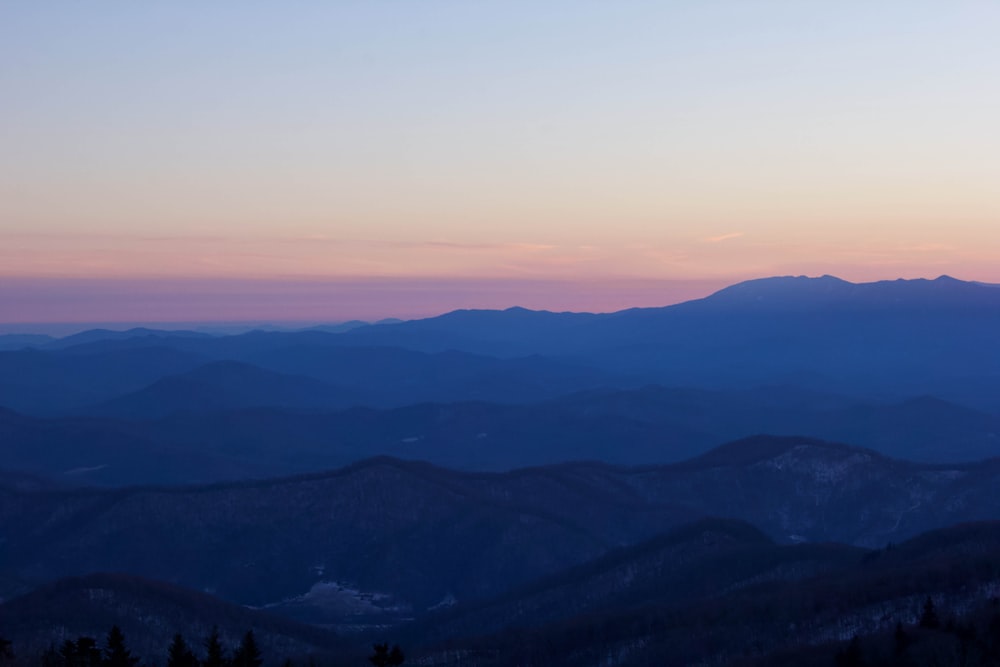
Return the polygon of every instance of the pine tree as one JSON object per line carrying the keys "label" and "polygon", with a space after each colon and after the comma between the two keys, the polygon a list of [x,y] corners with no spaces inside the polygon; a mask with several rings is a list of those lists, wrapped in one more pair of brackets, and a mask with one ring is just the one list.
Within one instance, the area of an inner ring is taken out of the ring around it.
{"label": "pine tree", "polygon": [[181,634],[175,634],[174,638],[168,650],[168,655],[166,667],[198,667],[198,661],[194,654],[183,638]]}
{"label": "pine tree", "polygon": [[935,606],[931,597],[927,596],[919,621],[920,628],[935,629],[939,628],[941,624],[936,612]]}
{"label": "pine tree", "polygon": [[897,622],[894,634],[894,651],[896,656],[900,656],[905,653],[909,645],[909,638],[901,622]]}
{"label": "pine tree", "polygon": [[370,663],[376,667],[386,667],[402,665],[404,663],[405,657],[399,646],[395,644],[390,651],[388,643],[374,644],[373,649],[374,653],[368,659]]}
{"label": "pine tree", "polygon": [[986,642],[990,656],[998,659],[997,662],[1000,663],[1000,612],[994,612],[987,627]]}
{"label": "pine tree", "polygon": [[64,667],[73,667],[77,664],[76,655],[76,646],[73,641],[66,639],[61,645],[58,653],[60,662]]}
{"label": "pine tree", "polygon": [[40,667],[58,667],[63,664],[59,653],[52,642],[42,654],[40,662]]}
{"label": "pine tree", "polygon": [[856,634],[846,648],[839,651],[835,657],[835,664],[839,667],[862,667],[866,664],[864,660],[859,637]]}
{"label": "pine tree", "polygon": [[261,667],[262,664],[261,653],[257,644],[252,630],[248,630],[234,654],[232,662],[233,667]]}
{"label": "pine tree", "polygon": [[102,667],[102,655],[95,639],[87,636],[79,636],[76,641],[66,640],[61,646],[59,652],[60,663],[66,667]]}
{"label": "pine tree", "polygon": [[14,655],[12,647],[12,642],[0,636],[0,665],[6,665],[12,663],[14,659]]}
{"label": "pine tree", "polygon": [[221,644],[218,627],[214,626],[209,636],[204,643],[206,651],[206,657],[202,664],[203,667],[228,667],[228,660],[226,659],[225,652]]}
{"label": "pine tree", "polygon": [[138,658],[132,656],[131,652],[126,647],[124,635],[118,626],[114,625],[109,632],[107,637],[102,664],[105,667],[135,667],[139,662]]}

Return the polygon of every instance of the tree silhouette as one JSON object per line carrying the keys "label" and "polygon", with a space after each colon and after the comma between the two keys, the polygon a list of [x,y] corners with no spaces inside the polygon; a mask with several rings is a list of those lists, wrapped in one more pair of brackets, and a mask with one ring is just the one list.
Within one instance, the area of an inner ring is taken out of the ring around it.
{"label": "tree silhouette", "polygon": [[12,642],[0,636],[0,665],[6,665],[13,661],[14,657],[12,646]]}
{"label": "tree silhouette", "polygon": [[60,667],[63,663],[60,653],[55,647],[54,643],[51,643],[42,654],[40,661],[40,667]]}
{"label": "tree silhouette", "polygon": [[894,633],[894,652],[896,656],[902,656],[906,651],[910,642],[909,638],[901,622],[897,622]]}
{"label": "tree silhouette", "polygon": [[198,667],[198,661],[193,652],[183,638],[181,634],[175,634],[172,642],[168,650],[168,655],[166,667]]}
{"label": "tree silhouette", "polygon": [[920,628],[935,629],[940,627],[940,621],[937,615],[935,607],[932,599],[929,595],[925,601],[919,621]]}
{"label": "tree silhouette", "polygon": [[376,667],[385,667],[403,665],[405,657],[399,646],[395,644],[390,651],[388,643],[382,644],[374,644],[373,649],[374,653],[368,659],[370,663]]}
{"label": "tree silhouette", "polygon": [[92,637],[80,636],[75,642],[68,640],[64,641],[59,651],[59,662],[65,667],[102,667],[102,656],[96,640]]}
{"label": "tree silhouette", "polygon": [[255,639],[253,631],[249,630],[244,636],[234,654],[232,662],[233,667],[261,667],[262,664],[261,653]]}
{"label": "tree silhouette", "polygon": [[211,633],[204,643],[206,651],[206,657],[202,664],[205,667],[227,667],[228,663],[221,643],[217,626],[213,626]]}
{"label": "tree silhouette", "polygon": [[864,660],[859,637],[855,635],[847,647],[839,651],[835,657],[835,662],[838,667],[861,667],[866,664]]}
{"label": "tree silhouette", "polygon": [[66,639],[61,645],[58,653],[59,659],[59,664],[65,667],[73,667],[77,664],[76,657],[76,647],[73,641]]}
{"label": "tree silhouette", "polygon": [[126,647],[124,636],[121,630],[117,625],[113,625],[107,636],[106,645],[104,652],[104,659],[102,664],[106,667],[135,667],[139,662],[138,658],[132,656],[131,652]]}

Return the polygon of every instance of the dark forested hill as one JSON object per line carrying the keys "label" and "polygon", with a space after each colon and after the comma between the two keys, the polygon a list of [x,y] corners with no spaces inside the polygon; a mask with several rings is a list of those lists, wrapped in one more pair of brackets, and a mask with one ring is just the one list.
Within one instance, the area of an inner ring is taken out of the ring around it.
{"label": "dark forested hill", "polygon": [[509,628],[530,628],[580,616],[668,603],[672,605],[718,596],[767,581],[794,581],[812,577],[825,572],[842,570],[860,561],[866,550],[829,543],[790,545],[778,545],[749,524],[733,520],[705,519],[678,528],[636,545],[615,550],[597,559],[514,589],[495,599],[461,604],[443,611],[433,612],[407,631],[407,635],[426,645],[460,637],[470,637],[496,633]]}
{"label": "dark forested hill", "polygon": [[[886,549],[865,554],[840,552],[832,545],[799,550],[794,547],[765,547],[741,561],[736,547],[728,564],[749,575],[756,566],[763,576],[749,577],[736,586],[708,588],[699,596],[673,595],[668,585],[682,570],[649,577],[664,584],[659,595],[646,595],[629,602],[597,605],[586,614],[572,615],[574,595],[565,595],[564,618],[547,624],[511,625],[493,636],[450,641],[446,649],[432,649],[421,656],[421,664],[447,665],[455,655],[463,655],[463,664],[477,666],[518,664],[639,666],[643,665],[756,664],[884,664],[888,665],[995,664],[1000,655],[1000,610],[995,599],[1000,580],[1000,523],[992,522],[951,526]],[[835,651],[853,636],[885,635],[879,654],[869,653],[865,662],[834,661]],[[431,629],[437,621],[447,627],[459,626],[466,612],[471,623],[493,610],[503,609],[500,602],[464,610],[458,606],[449,613],[426,621]],[[918,628],[928,599],[937,607],[936,627]],[[989,614],[978,635],[965,616],[982,610]],[[716,562],[723,583],[734,577],[726,565]],[[812,570],[803,577],[794,572],[795,563],[808,563]],[[538,598],[524,592],[525,609],[531,613]],[[784,574],[780,567],[768,568],[768,558],[792,568]],[[517,602],[511,597],[506,605],[513,610]],[[619,584],[628,587],[628,580],[618,577]]]}
{"label": "dark forested hill", "polygon": [[150,426],[138,428],[133,424],[108,419],[80,418],[45,419],[26,416],[0,408],[0,443],[4,449],[2,466],[9,474],[41,477],[56,485],[78,486],[93,485],[119,486],[140,483],[191,483],[264,476],[268,474],[266,466],[243,457],[227,455],[223,449],[199,448],[197,442],[169,442],[165,434],[159,434]]}
{"label": "dark forested hill", "polygon": [[833,541],[876,547],[932,528],[969,520],[1000,518],[1000,463],[925,466],[887,459],[869,451],[800,438],[757,438],[733,443],[690,461],[670,466],[619,468],[596,464],[568,464],[496,474],[464,473],[389,459],[372,460],[324,475],[194,488],[43,492],[0,490],[0,530],[7,540],[1,580],[25,587],[59,577],[98,571],[121,571],[215,591],[226,599],[247,604],[267,604],[306,594],[323,582],[334,582],[350,593],[385,593],[384,606],[419,611],[451,598],[463,601],[489,596],[654,535],[697,517],[722,516],[749,521],[780,542]]}
{"label": "dark forested hill", "polygon": [[[0,604],[0,624],[24,664],[32,664],[39,651],[63,638],[86,634],[100,639],[112,623],[122,627],[130,647],[148,663],[161,662],[171,635],[180,631],[195,649],[216,624],[224,646],[231,650],[245,629],[253,629],[268,664],[315,654],[335,664],[360,664],[373,638],[396,637],[415,664],[487,666],[517,664],[588,665],[681,665],[709,663],[751,665],[841,664],[849,637],[861,637],[853,651],[863,652],[868,664],[951,664],[955,656],[966,656],[968,664],[993,664],[1000,655],[1000,608],[994,595],[1000,586],[1000,522],[967,523],[929,532],[876,551],[831,544],[777,545],[747,523],[714,519],[694,522],[484,600],[437,606],[410,622],[404,617],[356,635],[365,610],[344,611],[354,624],[353,632],[335,638],[331,632],[228,603],[206,594],[134,576],[101,574],[62,579]],[[280,612],[315,597],[357,593],[346,587],[330,585],[277,607]],[[357,598],[356,607],[372,606],[377,596]]]}
{"label": "dark forested hill", "polygon": [[165,664],[168,647],[175,633],[180,633],[197,655],[204,657],[203,641],[216,625],[222,645],[230,655],[246,631],[252,629],[268,663],[273,664],[285,658],[331,653],[344,645],[331,632],[223,601],[207,594],[138,577],[112,574],[94,574],[65,579],[42,586],[28,594],[0,603],[0,623],[5,637],[12,641],[20,658],[27,664],[53,644],[83,635],[93,637],[101,644],[113,624],[120,627],[133,654],[145,658],[144,664]]}

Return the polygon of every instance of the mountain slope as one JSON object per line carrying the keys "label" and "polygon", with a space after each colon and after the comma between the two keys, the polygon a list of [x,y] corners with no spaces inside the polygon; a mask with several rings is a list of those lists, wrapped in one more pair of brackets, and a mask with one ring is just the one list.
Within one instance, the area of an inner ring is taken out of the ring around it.
{"label": "mountain slope", "polygon": [[134,393],[119,397],[88,410],[91,414],[134,419],[160,418],[181,411],[205,412],[267,406],[306,409],[341,407],[363,402],[362,398],[350,390],[331,386],[314,379],[271,372],[250,365],[233,362],[213,362],[186,373],[161,379]]}
{"label": "mountain slope", "polygon": [[160,339],[176,338],[207,340],[213,338],[210,334],[181,330],[170,330],[152,329],[144,327],[136,327],[124,331],[104,329],[91,329],[52,340],[43,347],[49,350],[59,350],[74,348],[92,343],[98,343],[108,341],[130,341],[141,338],[155,346]]}
{"label": "mountain slope", "polygon": [[865,550],[831,544],[809,545],[777,545],[749,524],[733,520],[707,519],[677,528],[643,543],[613,551],[595,560],[510,591],[495,599],[458,605],[443,612],[431,613],[406,632],[417,641],[429,645],[449,638],[477,636],[499,632],[508,628],[528,628],[585,615],[666,603],[674,605],[724,594],[737,589],[771,580],[792,581],[810,577],[823,572],[842,569],[859,561]]}
{"label": "mountain slope", "polygon": [[560,502],[555,505],[517,498],[495,499],[463,484],[470,478],[416,464],[378,460],[326,475],[261,483],[182,489],[135,489],[110,492],[78,491],[59,494],[4,493],[0,507],[3,534],[10,535],[4,575],[31,581],[96,571],[123,571],[217,592],[223,597],[246,604],[265,604],[300,595],[321,581],[348,582],[363,591],[383,592],[419,608],[435,605],[450,592],[462,599],[484,595],[597,554],[639,531],[654,531],[677,522],[683,513],[673,508],[633,507],[630,495],[611,489],[572,489],[553,479]]}
{"label": "mountain slope", "polygon": [[610,373],[538,356],[504,359],[451,350],[430,354],[401,348],[321,345],[293,345],[248,356],[243,360],[269,370],[314,378],[333,384],[355,388],[369,399],[368,404],[378,406],[400,406],[419,402],[490,401],[509,403],[527,403],[590,388],[635,385],[635,380]]}
{"label": "mountain slope", "polygon": [[[70,470],[75,484],[195,483],[313,472],[334,468],[376,455],[400,456],[467,470],[501,470],[573,460],[593,460],[623,465],[654,464],[681,461],[704,452],[719,443],[757,433],[806,436],[854,443],[890,456],[925,462],[974,461],[1000,455],[1000,418],[929,397],[887,403],[807,391],[791,387],[768,387],[742,391],[714,391],[648,386],[634,391],[594,390],[530,405],[478,403],[426,403],[389,409],[356,408],[332,411],[305,408],[327,399],[337,401],[343,396],[327,386],[313,390],[313,381],[289,378],[290,392],[263,370],[249,383],[236,371],[220,385],[165,381],[155,388],[104,407],[104,411],[130,417],[181,410],[154,420],[83,417],[40,419],[0,410],[0,436],[4,439],[6,469],[61,478]],[[256,402],[297,402],[290,408],[213,409]]]}
{"label": "mountain slope", "polygon": [[762,311],[777,310],[797,310],[816,311],[832,309],[848,311],[872,310],[877,311],[937,310],[952,311],[994,309],[1000,307],[1000,292],[993,286],[958,280],[945,274],[935,279],[890,280],[867,283],[853,283],[828,275],[816,278],[786,276],[750,280],[720,290],[703,301],[704,306],[732,308],[737,307]]}
{"label": "mountain slope", "polygon": [[843,395],[811,391],[791,386],[773,386],[731,391],[672,388],[651,385],[639,389],[593,391],[561,397],[548,403],[555,409],[579,417],[614,416],[655,427],[666,433],[684,433],[689,439],[688,452],[694,453],[699,445],[714,444],[758,433],[781,435],[805,435],[827,440],[849,442],[894,457],[926,462],[969,461],[1000,456],[1000,416],[968,408],[930,396],[920,396],[898,401],[867,400]]}
{"label": "mountain slope", "polygon": [[499,474],[461,473],[419,464],[380,458],[327,474],[277,480],[190,488],[30,493],[0,489],[0,532],[8,537],[0,581],[36,582],[94,571],[122,571],[216,592],[227,600],[260,605],[302,595],[321,582],[336,582],[363,592],[380,592],[394,609],[424,610],[452,596],[460,602],[487,597],[652,536],[697,517],[723,516],[750,522],[781,542],[832,541],[874,547],[959,521],[1000,518],[1000,461],[954,466],[914,464],[887,459],[869,451],[800,438],[756,438],[734,443],[682,464],[629,468],[592,464],[566,464]]}
{"label": "mountain slope", "polygon": [[187,372],[205,363],[205,359],[197,353],[161,346],[136,349],[113,349],[93,354],[80,354],[65,352],[48,352],[34,349],[0,352],[0,406],[23,412],[42,415],[60,414],[137,390],[165,376]]}
{"label": "mountain slope", "polygon": [[190,483],[259,476],[265,476],[269,468],[246,458],[177,443],[168,443],[165,438],[154,437],[152,430],[143,432],[125,423],[106,419],[78,418],[44,419],[29,417],[0,408],[0,440],[3,444],[4,467],[11,473],[43,476],[56,485],[78,486],[95,484],[117,486],[133,484],[140,480],[145,483]]}
{"label": "mountain slope", "polygon": [[8,351],[21,350],[25,348],[30,348],[39,347],[56,340],[50,336],[42,334],[10,334],[0,334],[0,351]]}
{"label": "mountain slope", "polygon": [[[420,658],[421,664],[444,665],[452,655],[465,655],[464,664],[479,666],[516,664],[637,666],[644,665],[737,664],[832,664],[836,644],[857,636],[883,633],[891,637],[898,622],[912,641],[924,601],[931,595],[942,617],[985,608],[999,621],[994,594],[1000,585],[1000,525],[996,522],[960,525],[928,533],[896,547],[841,561],[838,565],[805,578],[770,578],[687,601],[669,596],[627,609],[611,607],[546,625],[512,629],[490,637],[453,641],[445,649],[424,651]],[[944,654],[926,664],[964,664],[959,656]],[[882,662],[869,655],[870,664],[901,664],[890,656]],[[977,664],[996,664],[994,660]]]}
{"label": "mountain slope", "polygon": [[247,630],[253,630],[257,641],[269,663],[287,658],[327,653],[343,645],[330,633],[285,619],[223,601],[206,594],[138,577],[115,574],[94,574],[83,577],[64,579],[48,584],[22,596],[0,603],[0,625],[22,659],[42,653],[51,644],[59,645],[63,639],[90,636],[102,643],[112,625],[120,626],[133,655],[144,657],[147,664],[164,662],[173,634],[180,633],[197,655],[204,655],[202,641],[216,625],[223,644],[230,653]]}

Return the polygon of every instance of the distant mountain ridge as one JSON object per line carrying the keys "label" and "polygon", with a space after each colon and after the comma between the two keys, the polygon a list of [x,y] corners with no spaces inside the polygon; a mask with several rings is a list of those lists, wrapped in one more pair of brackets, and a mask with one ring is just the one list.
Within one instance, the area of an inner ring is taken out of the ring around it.
{"label": "distant mountain ridge", "polygon": [[[961,280],[945,275],[932,279],[899,279],[856,284],[827,274],[819,277],[779,276],[744,281],[722,289],[706,297],[660,307],[631,308],[610,313],[555,312],[514,307],[503,310],[462,309],[432,317],[405,321],[388,318],[372,324],[358,321],[303,329],[299,334],[347,334],[372,340],[397,340],[395,335],[404,332],[412,336],[421,348],[421,332],[444,336],[438,346],[471,338],[501,342],[507,328],[515,326],[531,332],[532,337],[543,339],[570,334],[575,330],[623,319],[641,313],[644,317],[676,310],[724,308],[738,306],[769,310],[790,310],[839,308],[898,310],[923,309],[1000,309],[1000,292],[994,284]],[[61,338],[35,337],[39,342],[48,339],[46,349],[61,349],[104,341],[177,338],[202,339],[296,335],[297,332],[253,331],[235,336],[218,336],[192,331],[174,331],[140,327],[122,331],[99,329],[89,330]]]}
{"label": "distant mountain ridge", "polygon": [[0,405],[36,415],[63,414],[140,389],[164,377],[190,371],[210,360],[199,353],[163,345],[163,339],[157,338],[150,346],[112,348],[99,355],[32,349],[13,351],[0,351]]}
{"label": "distant mountain ridge", "polygon": [[1000,289],[943,277],[933,280],[906,280],[853,284],[834,278],[783,277],[750,281],[726,288],[706,298],[660,308],[639,308],[599,315],[563,314],[518,310],[455,313],[386,327],[361,327],[343,335],[352,344],[391,345],[426,351],[454,348],[481,354],[504,356],[535,354],[558,356],[615,373],[640,375],[650,382],[711,388],[745,387],[763,384],[803,384],[809,388],[851,394],[886,396],[924,393],[1000,411],[1000,338]]}
{"label": "distant mountain ridge", "polygon": [[91,408],[86,412],[96,415],[108,415],[130,418],[162,418],[177,412],[205,412],[263,407],[291,407],[301,409],[341,407],[364,403],[364,399],[357,391],[329,385],[316,379],[267,371],[251,365],[230,361],[216,361],[183,374],[165,377],[142,389]]}
{"label": "distant mountain ridge", "polygon": [[[231,336],[137,329],[126,332],[87,332],[63,349],[26,349],[0,352],[0,405],[33,417],[77,419],[66,421],[6,421],[12,453],[49,446],[80,463],[23,466],[12,456],[11,469],[43,474],[101,468],[94,481],[128,480],[126,441],[189,456],[205,476],[174,478],[179,468],[166,460],[160,482],[229,479],[277,464],[276,473],[331,467],[379,453],[426,458],[445,465],[493,470],[586,457],[627,464],[680,460],[728,440],[758,433],[807,435],[865,445],[890,455],[927,461],[971,460],[995,455],[1000,447],[1000,289],[948,278],[855,284],[827,277],[780,277],[740,283],[706,298],[662,308],[634,309],[607,314],[466,310],[417,321],[353,327],[347,331],[253,332]],[[153,419],[167,419],[173,443],[158,434]],[[315,415],[353,406],[360,410],[345,416]],[[310,468],[292,468],[292,451]]]}
{"label": "distant mountain ridge", "polygon": [[975,461],[1000,455],[1000,417],[929,397],[918,397],[899,402],[870,401],[790,387],[765,387],[741,392],[648,386],[633,390],[596,389],[529,404],[498,404],[475,401],[424,403],[386,409],[364,407],[330,410],[326,406],[362,401],[363,393],[328,386],[311,379],[277,375],[251,367],[246,381],[240,364],[216,361],[206,369],[160,381],[152,387],[94,409],[107,415],[38,419],[0,408],[0,431],[6,468],[71,484],[123,485],[150,483],[200,483],[327,470],[379,454],[418,459],[465,470],[495,471],[575,460],[590,460],[629,465],[678,462],[705,452],[718,444],[754,434],[801,435],[864,446],[891,457],[924,462]]}
{"label": "distant mountain ridge", "polygon": [[1000,307],[1000,294],[994,287],[980,283],[963,281],[944,275],[932,280],[924,279],[898,280],[863,283],[853,283],[828,275],[815,278],[800,276],[775,277],[746,281],[723,289],[702,300],[702,304],[723,305],[740,305],[765,309],[818,309],[830,307],[888,309],[930,308],[939,309],[992,308]]}
{"label": "distant mountain ridge", "polygon": [[0,334],[0,351],[11,350],[17,350],[32,347],[38,347],[57,340],[50,336],[42,334]]}

